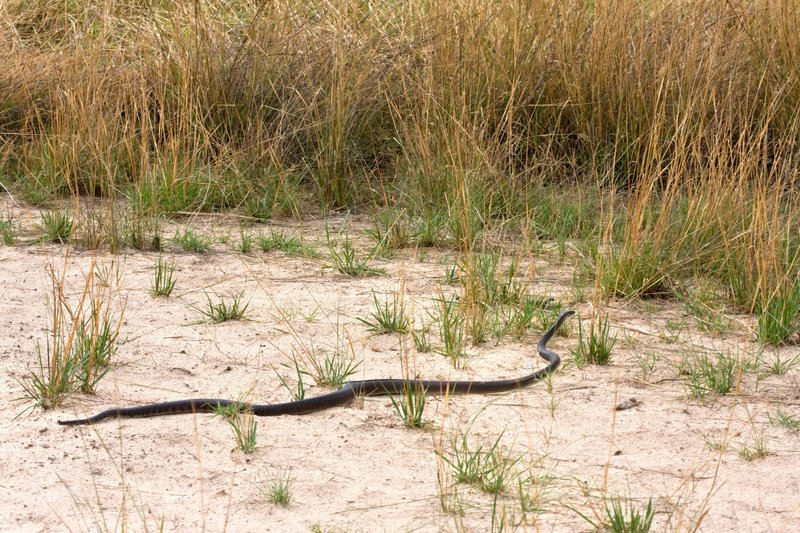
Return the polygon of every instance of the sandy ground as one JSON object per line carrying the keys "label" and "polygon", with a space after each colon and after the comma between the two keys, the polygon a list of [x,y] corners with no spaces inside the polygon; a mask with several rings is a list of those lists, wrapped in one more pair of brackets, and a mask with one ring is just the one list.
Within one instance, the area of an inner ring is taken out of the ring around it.
{"label": "sandy ground", "polygon": [[[230,428],[223,419],[206,414],[108,421],[91,427],[61,427],[55,422],[112,407],[194,397],[246,398],[263,404],[291,399],[275,373],[292,380],[287,364],[293,351],[312,345],[323,351],[347,346],[362,363],[353,379],[401,376],[401,352],[408,354],[418,375],[430,379],[494,379],[521,375],[531,369],[539,330],[516,342],[508,338],[471,348],[468,369],[455,370],[441,354],[415,354],[412,343],[395,335],[373,335],[356,319],[370,314],[373,296],[402,291],[419,319],[442,289],[447,294],[457,289],[442,284],[444,251],[406,251],[379,263],[388,275],[354,280],[325,267],[324,261],[286,257],[279,252],[241,255],[228,244],[217,244],[209,254],[170,253],[176,264],[177,287],[171,298],[153,298],[149,291],[156,254],[128,250],[124,255],[96,254],[97,264],[120,267],[120,297],[125,303],[118,354],[95,396],[75,394],[55,410],[28,409],[19,382],[36,369],[36,346],[48,341],[48,263],[61,267],[65,246],[28,243],[37,214],[6,206],[22,226],[17,245],[0,247],[0,400],[5,407],[0,419],[0,531],[487,531],[494,529],[533,531],[592,531],[579,512],[593,519],[603,513],[603,497],[630,497],[639,509],[652,497],[657,512],[653,530],[690,530],[699,522],[701,531],[800,531],[800,433],[769,423],[777,410],[800,417],[800,370],[780,376],[745,375],[739,394],[697,400],[689,398],[675,367],[683,353],[724,350],[752,358],[758,349],[749,340],[749,317],[732,317],[739,326],[725,335],[703,333],[677,302],[613,303],[608,309],[618,338],[611,366],[576,368],[568,352],[577,346],[577,327],[550,344],[567,362],[552,380],[509,394],[431,399],[426,414],[428,429],[406,429],[387,398],[367,398],[361,406],[259,420],[257,450],[248,456],[237,449]],[[507,490],[496,499],[466,484],[456,484],[437,450],[447,455],[462,432],[472,447],[499,442],[504,453],[519,458]],[[528,269],[533,294],[555,297],[587,319],[591,305],[570,303],[571,261],[559,265],[548,251]],[[208,294],[231,295],[242,291],[249,301],[248,320],[209,324],[197,310]],[[290,470],[292,501],[287,508],[270,503],[261,491],[273,477]],[[80,293],[93,252],[71,250],[67,278],[73,297]],[[238,240],[238,227],[231,221],[197,218],[191,226]],[[762,439],[771,454],[748,462],[738,452]],[[323,234],[321,222],[288,226],[314,240]],[[655,370],[644,382],[638,356],[656,354]],[[518,502],[520,482],[531,501],[525,513]],[[800,353],[795,346],[777,352],[784,361]],[[677,322],[685,325],[676,339],[664,333]],[[614,406],[635,397],[635,407],[617,411]],[[326,392],[309,382],[307,396]],[[708,442],[727,444],[713,451]]]}

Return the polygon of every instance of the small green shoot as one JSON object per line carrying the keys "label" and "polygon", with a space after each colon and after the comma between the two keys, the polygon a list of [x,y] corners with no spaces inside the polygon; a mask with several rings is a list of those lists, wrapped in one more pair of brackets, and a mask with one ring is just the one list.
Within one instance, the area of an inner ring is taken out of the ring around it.
{"label": "small green shoot", "polygon": [[800,364],[800,355],[796,355],[787,359],[781,359],[780,353],[776,352],[775,357],[766,363],[763,358],[759,358],[759,363],[764,363],[768,372],[774,375],[784,375],[792,369]]}
{"label": "small green shoot", "polygon": [[447,285],[453,285],[459,283],[460,279],[460,273],[458,264],[454,263],[446,267],[444,276],[443,283]]}
{"label": "small green shoot", "polygon": [[800,419],[799,417],[784,413],[778,408],[774,417],[772,415],[768,415],[771,424],[777,427],[781,427],[792,430],[800,430]]}
{"label": "small green shoot", "polygon": [[649,352],[635,356],[634,360],[637,363],[641,370],[641,380],[646,383],[654,372],[661,357],[657,352]]}
{"label": "small green shoot", "polygon": [[728,446],[727,442],[723,440],[718,440],[707,435],[704,439],[707,447],[713,451],[725,451]]}
{"label": "small green shoot", "polygon": [[[303,400],[305,397],[305,386],[302,375],[307,374],[301,370],[296,354],[293,354],[292,359],[292,365],[296,374],[297,380],[294,390],[289,385],[284,377],[276,371],[276,373],[282,385],[291,395],[293,401]],[[288,367],[288,364],[283,364],[283,366]]]}

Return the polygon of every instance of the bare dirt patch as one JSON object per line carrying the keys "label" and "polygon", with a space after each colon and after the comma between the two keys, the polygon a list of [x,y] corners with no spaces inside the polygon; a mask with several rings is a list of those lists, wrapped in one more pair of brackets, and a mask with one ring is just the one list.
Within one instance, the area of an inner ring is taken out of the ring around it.
{"label": "bare dirt patch", "polygon": [[[651,497],[656,510],[654,530],[691,530],[698,522],[702,531],[790,531],[800,528],[800,499],[796,486],[800,463],[800,432],[770,423],[778,411],[800,417],[800,374],[796,367],[781,375],[745,371],[735,394],[692,399],[678,369],[685,354],[727,352],[754,362],[759,349],[752,343],[748,317],[733,317],[738,326],[723,334],[702,332],[679,304],[662,300],[607,308],[618,339],[610,366],[576,368],[568,352],[577,346],[577,327],[550,344],[567,363],[551,380],[510,394],[429,399],[427,430],[406,429],[387,398],[366,398],[361,406],[258,420],[258,448],[251,455],[238,451],[226,421],[208,414],[111,421],[88,427],[60,427],[55,421],[89,415],[106,408],[193,397],[241,398],[264,404],[292,399],[275,374],[294,379],[289,363],[294,349],[347,350],[361,363],[353,379],[401,377],[401,353],[409,354],[417,374],[426,379],[496,379],[518,376],[543,363],[533,355],[539,330],[517,340],[506,337],[469,349],[469,368],[456,370],[437,353],[415,353],[412,342],[395,334],[374,335],[358,319],[374,311],[373,296],[402,292],[418,323],[427,320],[433,299],[458,290],[442,284],[448,253],[435,250],[405,251],[377,262],[387,275],[353,279],[328,268],[323,260],[288,257],[279,252],[241,254],[218,242],[208,254],[174,253],[177,285],[171,298],[155,298],[149,294],[156,253],[96,254],[97,265],[118,266],[125,309],[119,351],[96,396],[73,395],[57,410],[25,409],[20,384],[36,366],[36,349],[48,336],[48,263],[61,264],[65,247],[46,243],[1,247],[0,360],[4,413],[0,419],[0,529],[8,531],[108,530],[223,531],[377,531],[523,530],[572,531],[593,529],[576,511],[596,521],[604,517],[604,498],[624,497],[642,511]],[[472,447],[493,445],[515,461],[508,485],[497,497],[455,480],[448,459],[464,434]],[[546,252],[523,269],[535,294],[560,299],[568,307],[572,267]],[[198,311],[209,295],[239,294],[247,299],[249,320],[209,324]],[[275,476],[290,471],[292,501],[287,507],[271,504],[261,491]],[[78,294],[93,252],[73,249],[68,260],[68,286]],[[315,239],[324,234],[322,224],[297,224],[284,229]],[[238,226],[222,220],[203,230],[238,239]],[[800,352],[792,347],[763,351],[763,360],[790,359]],[[752,459],[743,451],[763,442],[767,456]],[[307,397],[326,392],[307,379]],[[585,320],[591,314],[590,304],[573,304]],[[652,367],[643,380],[643,356],[652,357]],[[35,215],[19,213],[17,220],[33,222]],[[202,229],[206,222],[198,218],[191,225]]]}

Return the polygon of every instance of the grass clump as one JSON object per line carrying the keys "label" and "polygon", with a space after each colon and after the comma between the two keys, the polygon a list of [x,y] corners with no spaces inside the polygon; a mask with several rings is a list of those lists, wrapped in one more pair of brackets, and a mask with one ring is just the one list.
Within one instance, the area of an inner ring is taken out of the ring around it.
{"label": "grass clump", "polygon": [[377,247],[390,252],[412,245],[412,235],[409,222],[405,213],[401,210],[389,209],[383,209],[373,216],[371,227],[366,231],[367,235],[375,241]]}
{"label": "grass clump", "polygon": [[664,268],[665,258],[663,250],[656,244],[645,244],[624,246],[620,249],[615,249],[607,256],[600,258],[598,266],[600,287],[607,296],[625,298],[666,296],[672,293]]}
{"label": "grass clump", "polygon": [[616,334],[612,336],[611,333],[609,319],[608,315],[602,316],[594,315],[588,333],[582,329],[582,322],[579,320],[578,343],[578,349],[571,351],[577,365],[581,367],[587,364],[592,364],[605,365],[610,362],[613,348],[616,342]]}
{"label": "grass clump", "polygon": [[491,494],[498,494],[504,491],[517,476],[515,468],[522,456],[514,457],[500,448],[500,441],[502,434],[486,449],[482,445],[472,449],[465,434],[461,434],[451,442],[451,452],[441,457],[452,469],[452,475],[455,482],[471,484],[483,492]]}
{"label": "grass clump", "polygon": [[569,507],[596,530],[610,531],[616,533],[646,533],[650,531],[655,514],[655,510],[652,503],[652,497],[648,502],[643,513],[628,502],[623,503],[622,498],[612,498],[605,502],[605,517],[598,516],[595,520],[570,506]]}
{"label": "grass clump", "polygon": [[246,255],[251,253],[256,242],[256,236],[249,233],[245,233],[242,229],[240,232],[240,239],[238,243],[237,248],[239,252]]}
{"label": "grass clump", "polygon": [[172,241],[181,249],[188,252],[201,253],[207,253],[211,250],[211,245],[210,241],[200,235],[191,228],[185,228],[182,232],[178,231]]}
{"label": "grass clump", "polygon": [[786,344],[797,340],[797,335],[800,331],[800,287],[795,286],[781,294],[770,297],[764,307],[757,310],[757,337],[760,342],[766,344]]}
{"label": "grass clump", "polygon": [[289,469],[273,475],[267,480],[258,484],[259,491],[265,496],[270,503],[284,507],[288,507],[291,503],[293,495],[291,490],[294,479],[291,474],[291,470]]}
{"label": "grass clump", "polygon": [[426,390],[419,384],[412,384],[411,380],[407,380],[398,398],[393,395],[388,396],[395,410],[401,418],[406,427],[418,429],[426,426],[427,422],[424,418],[424,411],[426,404]]}
{"label": "grass clump", "polygon": [[652,504],[652,499],[648,500],[644,513],[626,503],[623,505],[622,501],[618,498],[611,499],[610,506],[606,502],[606,529],[614,533],[646,533],[650,531],[655,514],[654,508]]}
{"label": "grass clump", "polygon": [[317,385],[327,386],[336,389],[342,388],[347,381],[358,369],[361,363],[355,360],[339,350],[319,355],[313,352],[307,359],[309,368],[307,372],[313,379]]}
{"label": "grass clump", "polygon": [[156,261],[153,276],[151,280],[151,288],[150,292],[153,297],[169,297],[174,289],[176,282],[174,275],[175,266],[174,261],[169,262],[159,256]]}
{"label": "grass clump", "polygon": [[[292,367],[297,379],[295,386],[292,388],[284,377],[276,370],[276,374],[282,385],[290,394],[293,401],[303,400],[305,397],[305,384],[303,378],[307,373],[302,370],[296,354],[293,354],[292,359]],[[283,363],[282,366],[287,367],[290,365]]]}
{"label": "grass clump", "polygon": [[511,307],[502,325],[502,330],[497,333],[503,334],[510,333],[514,338],[519,338],[524,335],[532,328],[546,329],[554,320],[557,315],[560,311],[559,306],[551,305],[550,300],[534,297],[526,297],[519,303]]}
{"label": "grass clump", "polygon": [[424,412],[426,404],[426,389],[419,383],[415,383],[411,377],[411,373],[408,355],[404,350],[404,345],[403,345],[401,357],[401,371],[404,379],[404,383],[399,395],[389,394],[390,400],[395,410],[403,421],[404,425],[408,428],[418,429],[426,426],[428,422],[424,417]]}
{"label": "grass clump", "polygon": [[41,240],[45,242],[61,243],[62,244],[67,242],[72,234],[74,225],[74,219],[69,209],[61,211],[46,211],[41,214],[41,222],[38,228],[41,234]]}
{"label": "grass clump", "polygon": [[688,379],[685,386],[692,397],[702,398],[709,394],[725,395],[738,388],[743,372],[747,370],[747,366],[737,357],[722,353],[718,353],[715,357],[711,357],[707,354],[702,354],[688,360],[684,366],[683,373],[687,375]]}
{"label": "grass clump", "polygon": [[748,462],[766,457],[771,454],[764,439],[759,437],[752,446],[746,445],[741,447],[738,454],[740,458]]}
{"label": "grass clump", "polygon": [[372,256],[363,259],[358,258],[353,244],[348,237],[345,237],[340,251],[331,239],[328,231],[326,228],[326,240],[328,252],[328,257],[331,267],[344,275],[352,277],[365,277],[381,275],[385,274],[385,269],[373,267],[370,263]]}
{"label": "grass clump", "polygon": [[245,403],[234,403],[227,405],[214,407],[214,413],[224,418],[231,428],[233,432],[237,447],[245,454],[251,453],[255,450],[257,442],[257,421],[251,410],[250,411]]}
{"label": "grass clump", "polygon": [[281,169],[276,167],[268,170],[268,175],[260,177],[259,186],[247,196],[244,206],[245,214],[259,222],[265,222],[271,219],[283,218],[293,216],[299,216],[302,202],[302,191],[299,176],[295,177],[289,175]]}
{"label": "grass clump", "polygon": [[10,246],[14,243],[16,234],[16,230],[14,222],[12,217],[10,216],[0,219],[0,236],[2,236],[2,241],[5,246]]}
{"label": "grass clump", "polygon": [[465,319],[459,308],[459,302],[456,295],[446,298],[442,294],[436,301],[438,314],[434,318],[439,328],[439,332],[442,343],[441,347],[436,351],[450,360],[454,368],[460,368],[466,355],[465,348]]}
{"label": "grass clump", "polygon": [[431,351],[432,347],[429,335],[430,331],[430,326],[424,323],[421,327],[412,331],[412,337],[415,349],[418,353],[427,353]]}
{"label": "grass clump", "polygon": [[373,298],[375,309],[370,318],[358,318],[358,320],[367,326],[370,331],[381,333],[407,333],[410,329],[410,322],[407,315],[402,301],[398,299],[397,295],[392,296],[391,305],[388,300],[382,304],[378,302],[377,296],[373,294]]}
{"label": "grass clump", "polygon": [[205,308],[199,308],[200,313],[210,322],[215,323],[220,323],[233,320],[246,320],[246,312],[250,302],[244,302],[244,293],[238,293],[227,300],[223,297],[219,297],[217,302],[212,301],[211,297],[206,293],[207,302]]}
{"label": "grass clump", "polygon": [[319,257],[319,252],[311,246],[305,243],[299,237],[287,235],[282,231],[271,230],[269,235],[259,234],[256,239],[259,247],[265,253],[275,250],[281,251],[288,256],[298,257],[313,258]]}
{"label": "grass clump", "polygon": [[796,355],[787,359],[781,358],[779,351],[776,351],[775,355],[771,360],[767,361],[763,360],[763,355],[759,356],[758,363],[759,368],[765,367],[768,373],[774,375],[784,375],[792,369],[799,365],[800,365],[800,355]]}

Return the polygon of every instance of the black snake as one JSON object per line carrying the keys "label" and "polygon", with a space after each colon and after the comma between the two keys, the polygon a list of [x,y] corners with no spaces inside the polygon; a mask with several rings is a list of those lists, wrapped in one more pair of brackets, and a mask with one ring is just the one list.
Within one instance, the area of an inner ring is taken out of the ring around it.
{"label": "black snake", "polygon": [[561,361],[559,356],[546,348],[547,343],[566,319],[576,312],[565,309],[557,318],[554,323],[542,336],[537,345],[537,353],[550,364],[545,367],[521,378],[492,381],[458,381],[402,379],[381,379],[354,381],[348,382],[339,390],[311,398],[276,404],[253,404],[231,400],[219,399],[192,399],[155,403],[140,406],[108,409],[88,418],[63,421],[59,419],[58,424],[65,425],[78,425],[93,424],[109,418],[130,418],[201,412],[213,412],[217,409],[232,406],[259,416],[301,415],[347,404],[359,396],[374,396],[400,394],[411,388],[435,395],[496,393],[521,388],[540,380],[557,369]]}

